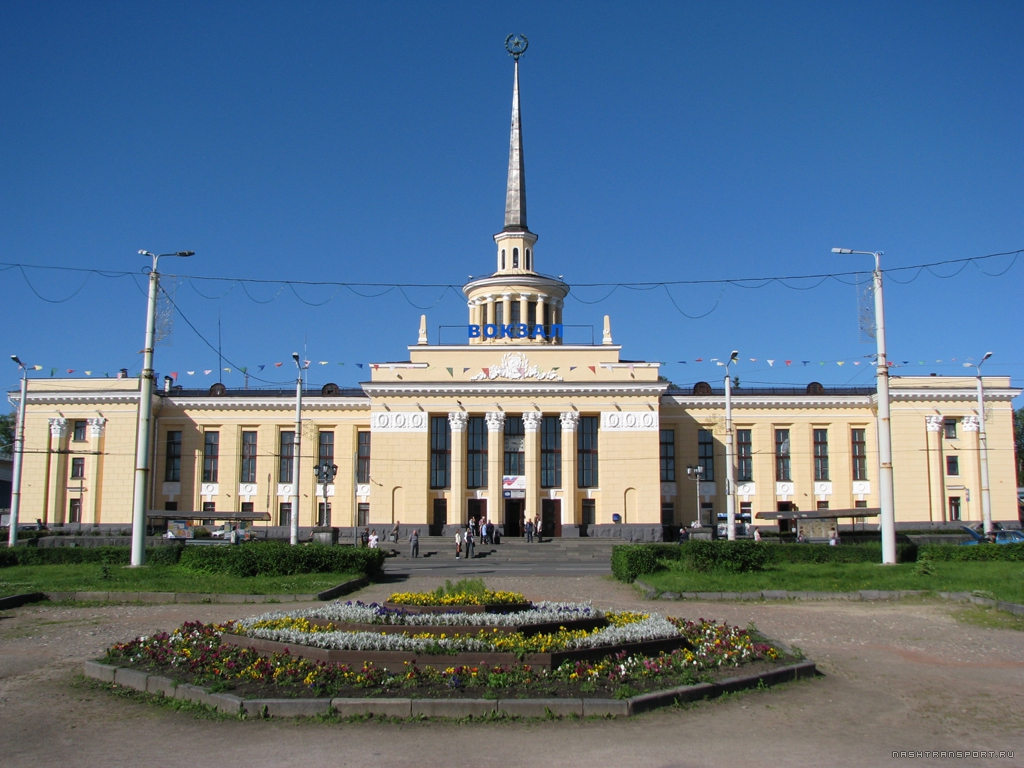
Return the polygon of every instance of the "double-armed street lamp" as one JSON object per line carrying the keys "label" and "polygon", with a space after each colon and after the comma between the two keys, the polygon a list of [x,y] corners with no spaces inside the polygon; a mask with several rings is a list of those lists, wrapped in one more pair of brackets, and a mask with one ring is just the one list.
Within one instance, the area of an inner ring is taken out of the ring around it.
{"label": "double-armed street lamp", "polygon": [[159,291],[159,281],[158,262],[161,257],[190,257],[194,255],[193,250],[162,254],[155,254],[141,249],[138,254],[152,258],[152,266],[149,276],[149,284],[143,366],[140,378],[140,397],[134,479],[133,516],[131,562],[132,567],[145,565],[146,505],[147,491],[150,469],[150,435],[154,386],[153,355],[155,340],[156,310]]}
{"label": "double-armed street lamp", "polygon": [[18,365],[21,372],[21,386],[16,431],[13,449],[12,488],[9,521],[9,548],[17,545],[20,507],[21,487],[21,481],[24,451],[24,435],[27,389],[27,376],[28,366],[21,361],[17,355],[11,355],[11,359]]}
{"label": "double-armed street lamp", "polygon": [[979,445],[981,480],[981,494],[983,525],[983,529],[986,536],[993,532],[993,527],[989,479],[986,426],[985,421],[984,387],[981,371],[982,364],[994,354],[990,350],[975,366],[968,363],[964,366],[976,368],[979,429]]}
{"label": "double-armed street lamp", "polygon": [[296,392],[296,406],[293,448],[291,510],[289,522],[290,528],[290,545],[295,546],[298,542],[299,493],[301,429],[302,387],[303,383],[301,363],[298,352],[293,352],[292,357],[297,369]]}
{"label": "double-armed street lamp", "polygon": [[730,376],[730,365],[738,362],[738,351],[734,350],[726,363],[722,364],[726,369],[725,380],[725,408],[726,430],[726,489],[727,511],[727,540],[735,540],[736,534],[735,499],[734,476],[734,436],[732,424],[732,409],[731,396],[732,382]]}
{"label": "double-armed street lamp", "polygon": [[888,364],[886,350],[882,277],[880,262],[883,252],[871,252],[840,248],[832,248],[833,253],[847,255],[851,254],[872,256],[874,260],[873,281],[877,350],[876,361],[877,403],[877,435],[878,443],[880,516],[883,564],[896,564],[894,497]]}
{"label": "double-armed street lamp", "polygon": [[328,509],[328,491],[327,486],[334,482],[338,470],[338,466],[326,459],[322,459],[318,465],[314,466],[314,471],[317,481],[322,487],[322,494],[324,506],[324,514],[322,519],[318,519],[318,524],[326,526],[330,524]]}

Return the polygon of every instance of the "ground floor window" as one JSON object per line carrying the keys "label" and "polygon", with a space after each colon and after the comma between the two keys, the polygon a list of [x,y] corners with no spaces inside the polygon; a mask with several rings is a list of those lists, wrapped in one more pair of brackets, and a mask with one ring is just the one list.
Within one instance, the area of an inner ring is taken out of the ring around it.
{"label": "ground floor window", "polygon": [[370,507],[369,503],[359,503],[357,507],[357,525],[361,527],[368,525],[369,519],[369,513]]}
{"label": "ground floor window", "polygon": [[739,518],[745,523],[750,524],[752,521],[752,502],[740,502],[740,511]]}
{"label": "ground floor window", "polygon": [[701,502],[701,511],[699,516],[703,525],[715,525],[716,521],[714,515],[714,506],[713,502]]}
{"label": "ground floor window", "polygon": [[79,498],[70,500],[68,522],[71,523],[81,523],[82,505],[82,500]]}
{"label": "ground floor window", "polygon": [[331,502],[320,502],[318,505],[318,509],[317,526],[331,526]]}
{"label": "ground floor window", "polygon": [[673,526],[675,522],[675,503],[670,501],[666,502],[663,501],[661,507],[661,521],[663,526]]}
{"label": "ground floor window", "polygon": [[587,527],[596,523],[596,502],[592,499],[584,499],[582,502],[582,521],[583,530],[586,531]]}
{"label": "ground floor window", "polygon": [[816,502],[816,509],[821,510],[825,510],[829,509],[829,501],[825,500],[820,500]]}
{"label": "ground floor window", "polygon": [[165,501],[164,504],[164,511],[178,511],[178,501]]}
{"label": "ground floor window", "polygon": [[292,506],[291,502],[284,502],[279,504],[279,520],[278,524],[281,526],[290,527],[291,523],[291,516]]}

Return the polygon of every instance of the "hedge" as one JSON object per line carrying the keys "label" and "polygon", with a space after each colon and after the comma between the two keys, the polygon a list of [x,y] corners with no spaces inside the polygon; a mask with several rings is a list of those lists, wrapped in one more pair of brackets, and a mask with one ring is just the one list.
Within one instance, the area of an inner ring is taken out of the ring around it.
{"label": "hedge", "polygon": [[921,546],[918,556],[918,560],[948,561],[1024,561],[1024,544],[979,544],[964,546],[938,545],[927,545]]}
{"label": "hedge", "polygon": [[[659,568],[659,561],[683,561],[689,569],[699,572],[719,571],[736,572],[762,571],[770,563],[855,563],[864,562],[881,563],[881,543],[852,544],[833,546],[822,544],[780,544],[773,542],[691,540],[680,544],[644,544],[622,545],[612,548],[612,573],[618,580],[630,583],[641,575],[654,572]],[[897,562],[913,562],[918,559],[918,547],[911,542],[897,543]],[[1010,545],[1022,550],[1020,558],[1008,557],[990,559],[1024,559],[1024,545]],[[964,549],[977,549],[973,547],[960,548],[936,545],[937,550]],[[1000,549],[1008,549],[1007,545],[1000,545]]]}
{"label": "hedge", "polygon": [[[100,563],[110,565],[128,565],[130,561],[130,547],[105,546],[92,548],[78,547],[65,547],[39,548],[32,546],[21,546],[11,549],[0,549],[0,567],[20,565],[32,566],[43,565],[57,565],[91,563]],[[146,563],[157,565],[172,565],[178,562],[183,548],[174,545],[146,549]]]}
{"label": "hedge", "polygon": [[379,549],[345,547],[316,544],[292,546],[284,542],[271,541],[267,542],[251,542],[236,546],[199,546],[185,547],[180,560],[181,566],[189,570],[208,573],[224,573],[240,577],[261,575],[278,576],[306,573],[361,573],[373,576],[381,571],[385,558],[384,552]]}

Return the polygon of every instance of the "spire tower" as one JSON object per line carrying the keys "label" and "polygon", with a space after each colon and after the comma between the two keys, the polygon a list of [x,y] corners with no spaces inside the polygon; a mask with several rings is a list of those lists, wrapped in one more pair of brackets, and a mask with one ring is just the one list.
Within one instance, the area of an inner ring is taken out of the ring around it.
{"label": "spire tower", "polygon": [[520,113],[518,55],[515,62],[509,156],[505,210],[504,231],[527,231],[526,185]]}

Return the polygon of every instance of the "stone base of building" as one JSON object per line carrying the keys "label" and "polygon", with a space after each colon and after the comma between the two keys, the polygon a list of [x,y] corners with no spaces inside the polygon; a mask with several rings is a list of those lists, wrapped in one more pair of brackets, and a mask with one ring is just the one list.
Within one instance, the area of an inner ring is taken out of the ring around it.
{"label": "stone base of building", "polygon": [[[644,524],[597,524],[586,526],[586,536],[590,538],[613,539],[620,539],[624,542],[660,542],[664,540],[664,529],[662,525]],[[563,536],[565,536],[565,530],[567,526],[563,526]]]}

